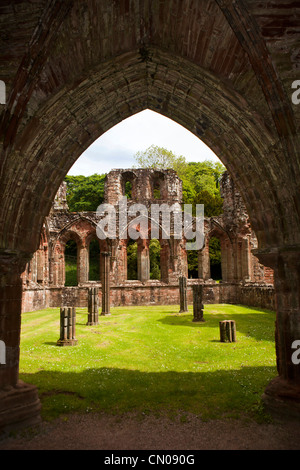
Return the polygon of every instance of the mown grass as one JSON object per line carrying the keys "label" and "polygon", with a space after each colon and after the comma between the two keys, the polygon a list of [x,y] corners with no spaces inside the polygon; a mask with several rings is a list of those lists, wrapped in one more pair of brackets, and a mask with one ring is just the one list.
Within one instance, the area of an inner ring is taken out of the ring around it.
{"label": "mown grass", "polygon": [[[275,314],[270,311],[231,305],[206,305],[204,312],[205,323],[192,323],[192,307],[188,313],[178,314],[178,306],[125,307],[113,308],[111,316],[99,317],[99,326],[87,326],[87,309],[77,308],[76,335],[79,345],[71,347],[58,347],[56,343],[59,337],[59,309],[49,309],[23,314],[21,340],[20,377],[26,382],[35,384],[38,388],[42,404],[42,415],[46,420],[69,412],[88,412],[105,411],[111,413],[125,413],[133,410],[142,413],[198,413],[204,420],[220,417],[237,417],[248,415],[257,419],[261,416],[260,398],[267,383],[276,375],[274,337]],[[219,338],[219,320],[231,319],[236,321],[237,339],[236,343],[220,343]]]}

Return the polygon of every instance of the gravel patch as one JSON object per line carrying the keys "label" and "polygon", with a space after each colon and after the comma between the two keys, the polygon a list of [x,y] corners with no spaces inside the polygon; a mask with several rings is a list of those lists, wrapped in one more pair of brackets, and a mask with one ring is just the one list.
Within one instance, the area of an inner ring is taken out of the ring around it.
{"label": "gravel patch", "polygon": [[300,424],[296,422],[259,424],[250,420],[215,420],[204,422],[196,415],[186,415],[173,419],[151,415],[143,416],[132,414],[128,414],[121,416],[113,416],[105,414],[74,414],[49,422],[43,422],[38,430],[27,431],[0,441],[0,450],[124,450],[300,450]]}

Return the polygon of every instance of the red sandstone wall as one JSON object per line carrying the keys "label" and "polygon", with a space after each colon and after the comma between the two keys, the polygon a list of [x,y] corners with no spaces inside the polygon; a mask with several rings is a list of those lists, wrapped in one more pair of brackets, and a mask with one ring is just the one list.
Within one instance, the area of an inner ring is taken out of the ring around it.
{"label": "red sandstone wall", "polygon": [[[273,286],[269,286],[254,284],[244,285],[225,283],[215,284],[204,284],[204,304],[233,303],[274,310],[275,308],[275,296]],[[124,285],[111,288],[111,306],[136,305],[179,305],[179,289],[177,284],[171,285],[165,285],[153,282],[145,284],[139,283],[135,281],[127,281]],[[34,311],[48,307],[59,307],[63,305],[67,305],[79,307],[87,307],[88,287],[57,287],[59,288],[37,289],[28,290],[23,293],[22,312]],[[192,294],[192,286],[193,281],[189,281],[188,292],[187,290],[188,303],[191,305],[193,301]],[[100,290],[100,306],[101,304],[101,288]]]}

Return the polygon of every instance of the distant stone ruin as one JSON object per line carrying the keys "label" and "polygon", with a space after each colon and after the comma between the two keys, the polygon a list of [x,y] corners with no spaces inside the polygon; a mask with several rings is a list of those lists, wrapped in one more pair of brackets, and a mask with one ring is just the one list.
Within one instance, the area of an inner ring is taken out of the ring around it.
{"label": "distant stone ruin", "polygon": [[[198,279],[188,279],[188,267],[186,241],[183,235],[180,240],[171,233],[169,240],[164,238],[161,225],[157,230],[160,249],[160,280],[150,279],[150,264],[151,216],[149,211],[144,217],[143,223],[135,229],[147,231],[147,238],[137,238],[137,280],[127,280],[127,253],[129,238],[123,233],[118,233],[115,239],[101,239],[97,237],[97,225],[100,219],[96,212],[70,212],[67,203],[65,182],[60,186],[49,215],[45,220],[41,235],[39,248],[26,268],[23,277],[23,311],[34,310],[50,306],[57,307],[61,305],[80,306],[88,306],[88,292],[91,287],[97,287],[99,292],[99,306],[103,306],[102,293],[104,270],[107,270],[107,282],[109,282],[109,302],[111,306],[125,305],[180,304],[179,280],[183,277],[187,278],[186,302],[193,302],[192,286],[199,283],[203,285],[203,302],[208,303],[238,303],[270,308],[274,308],[273,271],[259,263],[255,255],[257,244],[256,236],[252,229],[244,203],[231,177],[225,171],[220,182],[224,208],[222,216],[204,218],[204,245],[198,252]],[[152,204],[182,204],[182,182],[174,170],[135,169],[118,169],[107,173],[105,184],[105,203],[115,206],[118,219],[118,204],[124,197],[126,184],[130,184],[131,194],[126,203],[128,214],[133,204],[142,204],[149,209]],[[72,239],[77,245],[77,286],[69,287],[65,286],[65,251],[66,245]],[[211,278],[209,244],[211,237],[216,237],[220,240],[222,280],[218,283]],[[92,240],[97,240],[99,247],[99,281],[89,281],[89,250]],[[104,253],[110,254],[106,269]]]}

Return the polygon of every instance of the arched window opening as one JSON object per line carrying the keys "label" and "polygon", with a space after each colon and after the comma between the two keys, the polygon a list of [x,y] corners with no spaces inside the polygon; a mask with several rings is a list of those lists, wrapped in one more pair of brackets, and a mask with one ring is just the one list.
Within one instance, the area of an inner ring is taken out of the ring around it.
{"label": "arched window opening", "polygon": [[137,244],[134,240],[130,239],[127,244],[127,280],[137,280],[138,278],[137,257]]}
{"label": "arched window opening", "polygon": [[100,279],[100,250],[99,243],[97,239],[92,239],[89,245],[89,281],[99,281]]}
{"label": "arched window opening", "polygon": [[160,280],[161,278],[160,260],[161,250],[161,246],[159,240],[155,239],[151,239],[149,245],[150,268],[150,279],[156,280]]}
{"label": "arched window opening", "polygon": [[77,273],[77,244],[74,240],[70,240],[66,243],[65,248],[65,250],[64,254],[65,258],[65,286],[77,286],[78,284]]}
{"label": "arched window opening", "polygon": [[217,281],[223,280],[222,279],[221,254],[221,247],[219,238],[212,236],[214,237],[210,237],[209,246],[210,268],[211,278]]}
{"label": "arched window opening", "polygon": [[153,183],[153,195],[154,199],[161,199],[161,192],[160,181],[156,179]]}
{"label": "arched window opening", "polygon": [[127,196],[128,199],[134,199],[135,194],[135,187],[134,182],[136,177],[134,173],[131,171],[125,171],[122,175],[122,182],[121,180],[122,188],[122,192],[123,196]]}
{"label": "arched window opening", "polygon": [[164,176],[161,172],[157,171],[156,171],[153,176],[152,181],[152,186],[153,198],[156,199],[163,199],[164,195],[163,192],[164,180]]}
{"label": "arched window opening", "polygon": [[123,195],[127,196],[128,199],[132,199],[132,182],[130,181],[126,181],[125,184],[125,194]]}

